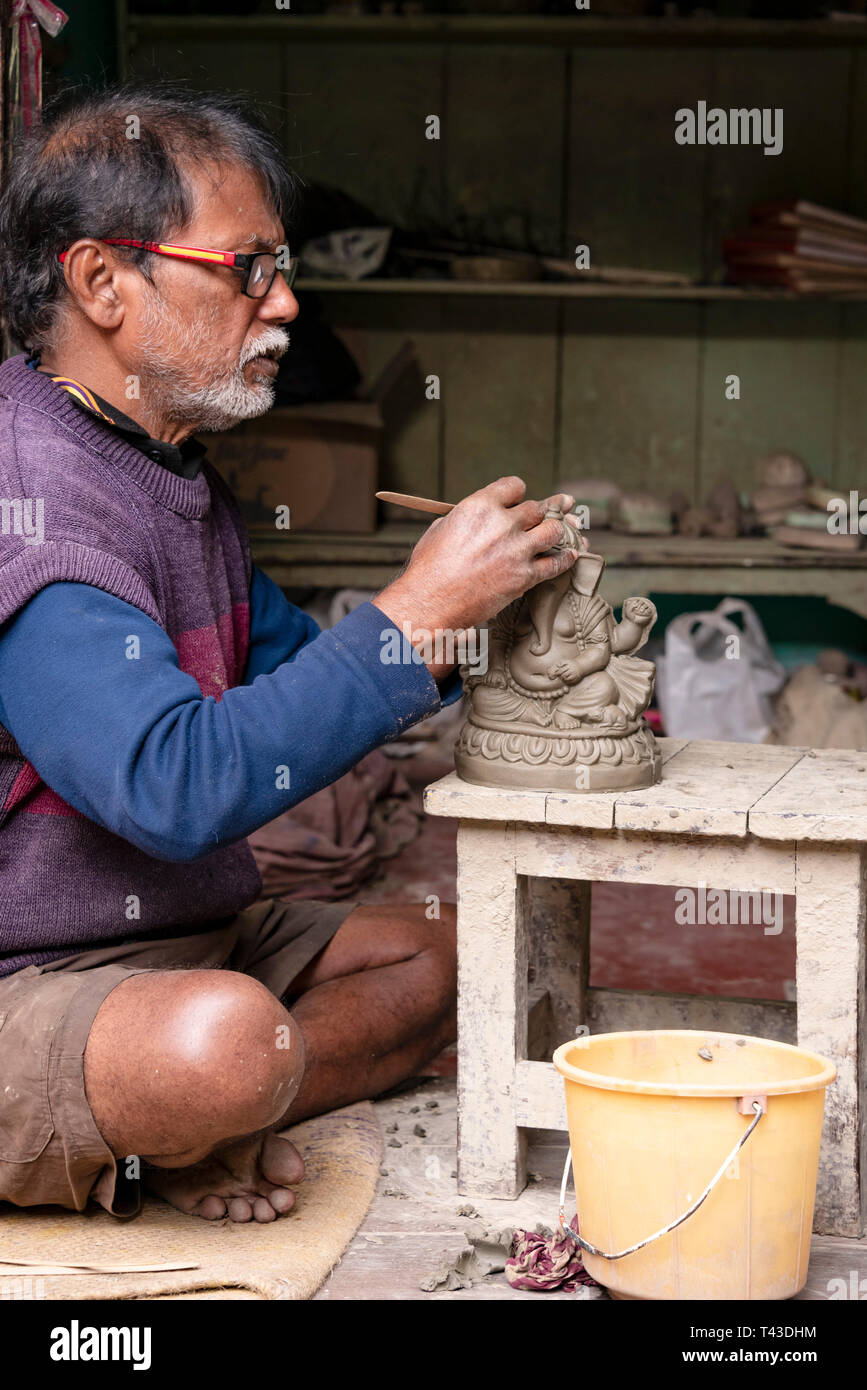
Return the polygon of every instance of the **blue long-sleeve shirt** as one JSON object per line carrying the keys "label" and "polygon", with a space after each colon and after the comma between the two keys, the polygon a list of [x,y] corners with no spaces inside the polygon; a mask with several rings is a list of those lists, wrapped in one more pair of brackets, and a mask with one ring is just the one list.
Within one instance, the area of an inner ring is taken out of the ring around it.
{"label": "blue long-sleeve shirt", "polygon": [[[395,628],[377,608],[366,603],[325,633],[255,567],[251,587],[250,647],[242,685],[226,690],[219,701],[203,695],[195,679],[180,670],[176,649],[165,631],[138,609],[86,583],[53,583],[42,590],[0,630],[0,719],[45,783],[76,809],[156,858],[187,862],[240,839],[343,774],[373,748],[460,695],[460,682],[452,676],[442,696],[419,656],[401,634],[401,662],[382,661],[384,650],[394,651]],[[126,659],[126,638],[133,631],[140,639],[138,660]]]}

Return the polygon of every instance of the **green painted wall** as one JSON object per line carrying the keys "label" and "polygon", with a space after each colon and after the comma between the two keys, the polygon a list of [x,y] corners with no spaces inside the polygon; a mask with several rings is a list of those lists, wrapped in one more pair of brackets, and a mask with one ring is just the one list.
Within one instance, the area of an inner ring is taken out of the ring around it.
{"label": "green painted wall", "polygon": [[[832,37],[811,46],[713,42],[507,42],[495,30],[490,41],[372,41],[313,35],[287,13],[282,28],[272,20],[235,21],[227,31],[203,18],[192,33],[148,31],[131,53],[132,74],[187,77],[194,85],[244,87],[265,104],[295,166],[307,178],[339,186],[400,226],[470,228],[485,238],[561,256],[586,241],[595,263],[661,268],[705,276],[718,268],[721,237],[745,222],[752,200],[801,195],[867,217],[867,48]],[[754,484],[757,457],[783,447],[803,454],[814,473],[842,486],[867,484],[867,305],[821,302],[708,303],[356,296],[328,294],[325,311],[361,351],[372,376],[406,336],[417,342],[422,372],[441,375],[442,401],[425,402],[388,442],[385,486],[453,497],[504,472],[519,472],[537,492],[570,474],[604,474],[627,486],[676,487],[698,498],[722,470],[744,487]],[[771,158],[755,147],[680,147],[673,141],[674,110],[702,99],[718,105],[783,106],[784,152]],[[723,381],[731,372],[741,376],[741,400],[726,401]],[[441,116],[442,140],[424,139],[425,116]]]}
{"label": "green painted wall", "polygon": [[65,8],[69,16],[68,24],[56,39],[43,38],[44,86],[46,98],[57,88],[73,84],[116,80],[118,73],[118,8],[115,0],[72,0]]}

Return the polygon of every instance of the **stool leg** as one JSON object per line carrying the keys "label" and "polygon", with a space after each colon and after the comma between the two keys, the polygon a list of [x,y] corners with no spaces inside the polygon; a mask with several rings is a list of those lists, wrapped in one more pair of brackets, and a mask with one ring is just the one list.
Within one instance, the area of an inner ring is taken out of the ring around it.
{"label": "stool leg", "polygon": [[458,1189],[461,1194],[515,1199],[526,1185],[526,1134],[515,1121],[515,1063],[527,1055],[527,920],[529,911],[526,879],[519,879],[515,872],[514,827],[506,823],[460,822],[458,833],[457,926],[458,938]]}
{"label": "stool leg", "polygon": [[865,880],[867,853],[863,846],[797,844],[796,906],[798,1043],[825,1056],[837,1065],[837,1081],[827,1088],[814,1230],[820,1233],[856,1237],[863,1233],[865,1220],[864,1179],[867,1157],[864,1102],[858,1091],[865,1075]]}
{"label": "stool leg", "polygon": [[587,1024],[586,1012],[590,962],[590,933],[591,883],[559,878],[534,877],[529,881],[532,916],[529,947],[534,987],[548,991],[553,1031],[551,1052],[562,1043],[577,1036],[581,1027]]}

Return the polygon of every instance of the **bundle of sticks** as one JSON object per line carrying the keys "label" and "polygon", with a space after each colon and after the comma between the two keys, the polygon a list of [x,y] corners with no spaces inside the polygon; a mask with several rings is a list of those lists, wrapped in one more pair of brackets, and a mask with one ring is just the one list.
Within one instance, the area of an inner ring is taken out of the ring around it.
{"label": "bundle of sticks", "polygon": [[825,208],[804,200],[797,199],[756,204],[751,211],[752,223],[748,228],[724,240],[723,249],[729,278],[736,283],[780,287],[803,293],[867,290],[867,221]]}

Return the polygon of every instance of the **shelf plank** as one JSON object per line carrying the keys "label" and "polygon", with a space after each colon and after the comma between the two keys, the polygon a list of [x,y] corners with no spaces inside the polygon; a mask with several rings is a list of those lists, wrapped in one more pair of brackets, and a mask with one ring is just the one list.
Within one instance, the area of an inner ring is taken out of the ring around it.
{"label": "shelf plank", "polygon": [[773,301],[806,302],[823,301],[842,302],[867,300],[867,289],[847,292],[804,294],[783,290],[770,290],[724,285],[617,285],[605,282],[538,281],[504,282],[411,278],[376,278],[352,281],[315,277],[302,277],[296,283],[297,290],[324,293],[480,296],[543,298],[635,299],[696,301],[751,302]]}
{"label": "shelf plank", "polygon": [[[690,593],[700,602],[702,595],[734,594],[818,597],[867,619],[867,551],[819,557],[816,552],[788,550],[764,538],[721,541],[706,537],[699,541],[678,537],[629,537],[603,533],[597,543],[607,559],[606,596],[615,607],[632,594]],[[278,539],[270,532],[252,536],[253,560],[281,587],[357,587],[378,589],[391,582],[407,558],[410,548],[423,530],[421,526],[387,524],[371,535],[298,534]]]}
{"label": "shelf plank", "polygon": [[[605,557],[608,569],[620,567],[753,568],[828,570],[854,570],[867,574],[867,550],[825,555],[815,551],[790,549],[764,537],[747,537],[735,540],[721,540],[709,537],[694,539],[685,537],[633,536],[607,531],[592,532],[593,543]],[[347,560],[371,558],[401,561],[426,528],[422,523],[385,523],[374,533],[298,532],[276,538],[272,528],[250,528],[251,541],[260,555],[279,557],[291,552],[306,553],[310,558]]]}
{"label": "shelf plank", "polygon": [[812,48],[818,46],[851,46],[867,44],[867,25],[854,21],[802,21],[733,19],[594,18],[578,12],[571,18],[552,16],[439,15],[409,16],[305,16],[289,11],[276,15],[188,16],[128,14],[126,27],[133,36],[146,41],[155,38],[214,37],[328,41],[345,40],[481,43],[491,41],[520,44],[635,46],[717,45]]}

